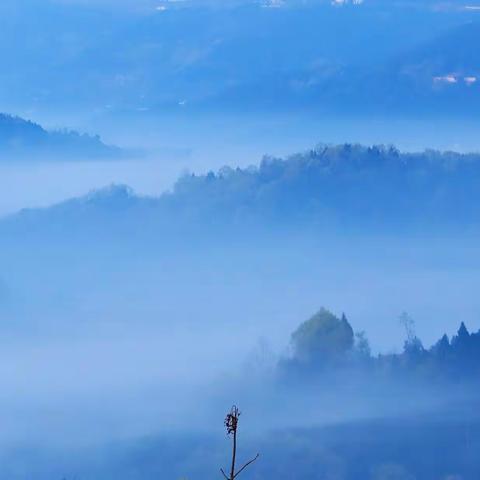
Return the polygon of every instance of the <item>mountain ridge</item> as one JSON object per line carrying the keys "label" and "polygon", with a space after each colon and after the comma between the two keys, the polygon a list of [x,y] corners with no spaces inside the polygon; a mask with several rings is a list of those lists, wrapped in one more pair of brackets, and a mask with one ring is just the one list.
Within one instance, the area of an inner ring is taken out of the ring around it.
{"label": "mountain ridge", "polygon": [[8,160],[13,157],[17,158],[25,156],[35,159],[43,157],[55,158],[60,156],[65,160],[77,160],[81,157],[88,158],[114,158],[122,155],[123,151],[118,147],[105,144],[98,135],[93,136],[79,133],[74,130],[46,130],[38,123],[16,116],[0,112],[0,160]]}
{"label": "mountain ridge", "polygon": [[265,157],[258,166],[243,169],[227,167],[202,175],[191,174],[180,177],[172,190],[155,197],[137,195],[127,185],[113,185],[44,209],[28,209],[0,220],[0,229],[19,224],[46,226],[66,222],[75,230],[81,222],[108,230],[110,221],[118,221],[125,227],[130,224],[132,229],[139,228],[142,222],[154,231],[169,232],[189,230],[211,235],[216,231],[249,229],[254,227],[295,229],[306,228],[321,231],[369,227],[376,231],[389,231],[399,229],[420,229],[424,226],[440,225],[455,229],[459,226],[476,229],[480,220],[480,210],[474,200],[480,184],[480,154],[463,154],[430,150],[420,153],[403,153],[393,147],[377,146],[367,147],[346,144],[334,146],[321,145],[312,150],[285,158]]}

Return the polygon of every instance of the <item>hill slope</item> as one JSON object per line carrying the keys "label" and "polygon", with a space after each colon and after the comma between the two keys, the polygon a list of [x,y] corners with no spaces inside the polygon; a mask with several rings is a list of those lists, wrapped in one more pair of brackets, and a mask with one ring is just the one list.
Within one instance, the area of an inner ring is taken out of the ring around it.
{"label": "hill slope", "polygon": [[179,179],[172,191],[157,198],[137,197],[128,187],[116,186],[42,210],[29,210],[2,220],[0,228],[3,232],[62,230],[73,234],[100,231],[110,235],[118,228],[125,232],[165,237],[188,231],[210,236],[226,231],[249,234],[255,229],[332,232],[346,230],[382,233],[402,230],[419,231],[434,229],[446,232],[459,227],[477,230],[480,219],[480,208],[475,200],[480,184],[480,155],[430,151],[419,153],[402,153],[392,147],[347,145],[337,146],[320,146],[308,152],[283,159],[265,157],[258,167],[243,169],[226,167],[217,172],[204,175],[187,175]]}
{"label": "hill slope", "polygon": [[99,136],[92,136],[69,130],[48,131],[38,124],[18,117],[0,113],[0,159],[9,159],[20,156],[26,156],[30,158],[63,156],[63,159],[76,158],[103,157],[113,157],[118,156],[122,153],[119,148],[107,145],[102,142]]}

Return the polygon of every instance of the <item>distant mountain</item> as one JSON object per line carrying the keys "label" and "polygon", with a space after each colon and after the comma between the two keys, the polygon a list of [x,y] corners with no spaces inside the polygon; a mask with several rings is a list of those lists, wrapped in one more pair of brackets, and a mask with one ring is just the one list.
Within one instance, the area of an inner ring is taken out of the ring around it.
{"label": "distant mountain", "polygon": [[359,114],[371,112],[419,113],[428,112],[438,115],[453,112],[466,115],[475,115],[480,105],[480,55],[476,47],[480,40],[480,22],[466,22],[448,29],[430,39],[421,41],[412,46],[407,44],[393,52],[388,58],[379,58],[374,63],[368,60],[344,62],[326,58],[307,68],[270,73],[251,82],[233,86],[220,94],[211,105],[217,102],[225,107],[243,108],[247,105],[270,109],[300,108],[332,112],[339,111]]}
{"label": "distant mountain", "polygon": [[65,159],[84,159],[101,157],[102,158],[111,158],[119,156],[123,152],[119,148],[107,145],[102,142],[99,136],[92,136],[69,130],[48,131],[36,123],[17,117],[0,113],[0,159],[9,160],[13,157],[26,156],[30,159],[42,157],[49,158],[60,156]]}
{"label": "distant mountain", "polygon": [[[0,38],[3,72],[0,76],[0,101],[9,107],[68,108],[94,108],[97,112],[153,111],[162,113],[168,110],[242,108],[347,108],[365,86],[363,77],[403,51],[410,51],[471,20],[477,12],[458,9],[442,11],[417,6],[419,2],[366,1],[360,2],[243,0],[230,2],[206,1],[173,2],[169,1],[141,2],[144,8],[128,12],[115,2],[107,2],[111,8],[102,8],[92,3],[19,1],[5,0],[8,5]],[[380,80],[367,93],[374,96]],[[24,38],[18,39],[18,28],[25,32]],[[361,103],[371,107],[371,97]]]}
{"label": "distant mountain", "polygon": [[413,70],[416,65],[416,70],[422,70],[430,75],[430,80],[435,76],[454,74],[461,76],[472,77],[480,74],[480,53],[476,47],[480,41],[480,22],[470,22],[449,31],[439,36],[435,39],[399,57],[398,68],[404,71],[408,69]]}
{"label": "distant mountain", "polygon": [[366,105],[368,100],[384,107],[410,111],[429,110],[433,112],[455,112],[475,116],[480,104],[480,55],[476,46],[480,41],[480,21],[467,23],[449,30],[433,39],[394,57],[388,62],[359,79],[358,97],[362,98]]}

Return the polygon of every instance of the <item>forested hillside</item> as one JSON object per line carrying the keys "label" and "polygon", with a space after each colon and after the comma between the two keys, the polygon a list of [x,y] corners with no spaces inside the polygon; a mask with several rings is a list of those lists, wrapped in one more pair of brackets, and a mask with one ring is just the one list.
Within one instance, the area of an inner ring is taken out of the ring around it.
{"label": "forested hillside", "polygon": [[23,228],[45,232],[62,225],[69,225],[74,231],[94,233],[99,230],[112,233],[116,228],[132,228],[144,221],[141,234],[165,238],[188,231],[204,236],[228,230],[247,235],[251,228],[313,231],[328,233],[343,230],[383,233],[402,231],[425,233],[440,229],[445,233],[454,231],[460,226],[468,231],[476,231],[480,217],[480,206],[474,200],[480,184],[480,155],[432,151],[404,154],[393,147],[347,145],[323,146],[284,159],[267,157],[257,166],[244,169],[227,167],[204,175],[187,174],[180,178],[172,190],[158,197],[137,196],[128,186],[114,186],[44,209],[26,210],[3,221],[0,226],[5,233]]}
{"label": "forested hillside", "polygon": [[36,123],[18,117],[0,113],[0,160],[9,161],[24,157],[31,159],[54,159],[60,156],[65,160],[96,158],[114,158],[120,156],[122,152],[119,148],[107,145],[102,142],[99,136],[92,136],[71,130],[60,130],[48,131]]}

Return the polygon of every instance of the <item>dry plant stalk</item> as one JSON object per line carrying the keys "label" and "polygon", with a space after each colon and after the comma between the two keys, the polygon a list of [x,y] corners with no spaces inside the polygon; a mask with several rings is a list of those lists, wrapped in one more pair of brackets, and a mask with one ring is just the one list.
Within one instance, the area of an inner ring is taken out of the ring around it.
{"label": "dry plant stalk", "polygon": [[234,405],[231,410],[227,415],[224,423],[227,431],[227,435],[232,436],[232,458],[230,472],[229,477],[222,468],[220,470],[225,480],[233,480],[247,467],[258,459],[259,455],[258,452],[255,457],[247,462],[236,472],[237,439],[237,435],[239,417],[241,413],[238,408]]}

